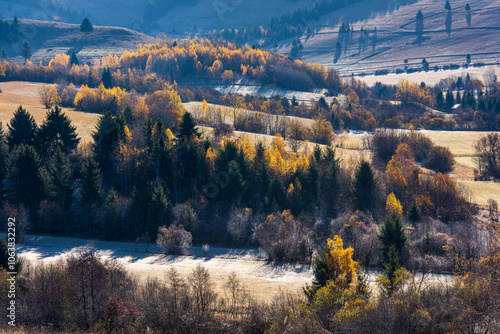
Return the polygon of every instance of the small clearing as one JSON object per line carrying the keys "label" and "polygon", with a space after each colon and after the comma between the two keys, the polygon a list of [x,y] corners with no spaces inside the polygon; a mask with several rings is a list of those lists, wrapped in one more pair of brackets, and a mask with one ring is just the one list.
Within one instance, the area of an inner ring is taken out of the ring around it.
{"label": "small clearing", "polygon": [[[10,121],[15,111],[21,104],[33,117],[39,126],[45,118],[47,111],[40,101],[39,94],[40,87],[47,84],[32,83],[30,82],[0,82],[0,89],[3,93],[0,93],[0,120],[5,128]],[[92,142],[91,135],[94,132],[96,123],[99,115],[75,110],[72,108],[61,108],[71,120],[73,125],[77,128],[77,133],[81,141]]]}

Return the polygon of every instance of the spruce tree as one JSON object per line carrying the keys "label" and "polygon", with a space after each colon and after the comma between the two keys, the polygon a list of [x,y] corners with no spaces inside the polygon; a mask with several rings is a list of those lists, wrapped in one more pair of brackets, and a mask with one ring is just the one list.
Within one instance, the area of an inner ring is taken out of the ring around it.
{"label": "spruce tree", "polygon": [[436,95],[436,105],[435,105],[438,110],[444,110],[445,106],[445,102],[443,93],[440,89]]}
{"label": "spruce tree", "polygon": [[89,205],[94,204],[98,204],[98,205],[102,203],[103,195],[101,188],[102,188],[102,173],[97,162],[91,158],[87,158],[84,162],[81,169],[82,183],[81,195],[81,199],[83,203]]}
{"label": "spruce tree", "polygon": [[109,111],[104,111],[103,115],[99,119],[96,126],[96,131],[91,135],[94,141],[93,148],[95,161],[96,160],[104,171],[107,167],[111,154],[120,141],[124,138],[124,134],[125,122],[122,115],[118,114],[113,117]]}
{"label": "spruce tree", "polygon": [[4,46],[2,49],[1,55],[1,59],[5,59],[4,60],[9,58],[6,50]]}
{"label": "spruce tree", "polygon": [[421,219],[421,212],[420,208],[417,203],[413,202],[410,207],[407,213],[408,220],[412,223],[414,224],[420,221]]}
{"label": "spruce tree", "polygon": [[75,52],[73,51],[70,58],[70,64],[73,65],[79,65],[79,61],[77,57]]}
{"label": "spruce tree", "polygon": [[150,148],[148,156],[148,169],[151,179],[155,181],[164,181],[171,182],[173,178],[169,176],[171,176],[173,164],[173,155],[169,144],[165,136],[160,136],[156,138]]}
{"label": "spruce tree", "polygon": [[328,164],[325,169],[321,176],[319,185],[320,191],[321,196],[320,197],[328,217],[335,217],[337,210],[340,188],[339,174],[340,170],[340,160],[335,158],[335,153],[333,150],[333,158],[329,158]]}
{"label": "spruce tree", "polygon": [[312,156],[313,156],[316,163],[320,164],[322,161],[322,151],[321,147],[317,144],[316,144],[313,149]]}
{"label": "spruce tree", "polygon": [[13,21],[11,28],[11,31],[14,35],[15,36],[21,37],[23,35],[22,28],[22,27],[17,17],[17,15],[15,15]]}
{"label": "spruce tree", "polygon": [[450,0],[447,0],[444,8],[446,9],[444,10],[451,11],[451,9],[452,9],[450,4],[449,1]]}
{"label": "spruce tree", "polygon": [[428,71],[429,69],[429,65],[428,61],[424,58],[423,57],[422,64],[422,68],[424,71]]}
{"label": "spruce tree", "polygon": [[417,41],[420,43],[422,41],[424,29],[424,17],[421,11],[419,10],[416,16],[416,24],[415,31],[416,29]]}
{"label": "spruce tree", "polygon": [[25,59],[25,63],[26,62],[32,57],[33,51],[28,41],[25,41],[22,46],[20,53],[20,55]]}
{"label": "spruce tree", "polygon": [[85,33],[89,33],[93,31],[94,29],[89,19],[88,18],[84,18],[80,27],[81,32]]}
{"label": "spruce tree", "polygon": [[10,263],[12,259],[8,260],[11,256],[9,253],[9,249],[8,245],[6,241],[0,238],[0,268],[2,268],[7,272],[15,272],[19,274],[21,272],[22,268],[22,263],[18,258],[16,254],[14,254],[14,264],[12,267],[8,264]]}
{"label": "spruce tree", "polygon": [[360,165],[356,171],[354,179],[352,183],[352,191],[354,199],[354,206],[355,210],[366,211],[371,211],[376,208],[377,194],[377,181],[373,170],[368,162],[362,161]]}
{"label": "spruce tree", "polygon": [[35,121],[31,114],[30,114],[21,106],[14,112],[13,118],[10,121],[7,127],[8,127],[9,132],[7,136],[7,141],[9,149],[12,150],[16,146],[22,144],[30,145],[34,145],[35,141],[35,135],[37,130],[37,126]]}
{"label": "spruce tree", "polygon": [[200,138],[201,137],[201,133],[197,127],[196,128],[196,123],[192,115],[188,112],[186,112],[183,116],[181,122],[179,126],[179,131],[178,138],[181,142],[184,139],[189,140],[195,137]]}
{"label": "spruce tree", "polygon": [[[258,187],[261,200],[262,199],[264,199],[267,195],[270,187],[271,181],[271,173],[269,165],[266,159],[262,159],[259,165],[258,172],[257,170],[258,184],[259,182]],[[498,104],[500,105],[500,101]]]}
{"label": "spruce tree", "polygon": [[453,107],[455,103],[453,93],[451,91],[447,91],[446,96],[446,105],[445,105],[447,113],[448,112],[450,112]]}
{"label": "spruce tree", "polygon": [[65,154],[69,153],[77,147],[80,139],[77,136],[75,126],[71,125],[71,119],[57,106],[47,113],[44,121],[36,133],[36,141],[40,154],[46,154],[48,150],[55,146],[59,146]]}
{"label": "spruce tree", "polygon": [[390,297],[397,287],[396,280],[396,275],[398,271],[401,267],[398,254],[396,249],[394,245],[391,245],[387,252],[384,256],[386,260],[383,264],[384,271],[384,275],[387,279],[387,283],[380,286],[386,295]]}
{"label": "spruce tree", "polygon": [[70,160],[66,154],[63,151],[60,146],[56,146],[47,165],[49,177],[47,188],[49,197],[61,205],[65,208],[69,208],[71,204],[73,196],[72,177],[72,168]]}
{"label": "spruce tree", "polygon": [[158,231],[158,227],[163,226],[163,225],[168,226],[172,224],[173,220],[172,206],[162,185],[160,184],[153,184],[150,188],[149,198],[148,219],[148,227],[147,231],[155,240]]}
{"label": "spruce tree", "polygon": [[41,160],[34,147],[29,145],[19,144],[13,151],[9,160],[9,168],[6,178],[5,187],[9,198],[13,203],[22,204],[30,209],[34,209],[39,201],[43,198],[45,187],[41,164]]}
{"label": "spruce tree", "polygon": [[304,206],[309,209],[312,209],[315,204],[316,205],[319,186],[319,171],[318,164],[314,161],[310,163],[308,170],[307,168],[306,177],[303,188],[304,190]]}
{"label": "spruce tree", "polygon": [[109,68],[105,68],[103,71],[101,79],[104,86],[106,89],[112,88],[112,75]]}
{"label": "spruce tree", "polygon": [[286,200],[286,195],[282,185],[280,181],[277,177],[275,177],[272,182],[269,190],[268,201],[268,211],[272,211],[276,205],[278,210],[282,210],[285,208]]}
{"label": "spruce tree", "polygon": [[103,228],[105,240],[115,240],[119,239],[120,235],[119,230],[120,218],[120,214],[118,206],[118,198],[116,190],[111,188],[106,199],[106,204],[104,220],[104,224]]}
{"label": "spruce tree", "polygon": [[401,217],[396,214],[390,214],[386,219],[380,233],[379,237],[381,245],[381,251],[384,257],[384,263],[389,261],[388,255],[392,245],[395,249],[400,260],[403,253],[402,252],[407,242],[407,238],[406,234]]}
{"label": "spruce tree", "polygon": [[3,191],[3,187],[1,187],[2,184],[4,183],[7,171],[8,161],[9,157],[8,156],[8,149],[6,141],[6,135],[5,135],[2,123],[1,121],[0,123],[0,202],[3,198],[4,193]]}

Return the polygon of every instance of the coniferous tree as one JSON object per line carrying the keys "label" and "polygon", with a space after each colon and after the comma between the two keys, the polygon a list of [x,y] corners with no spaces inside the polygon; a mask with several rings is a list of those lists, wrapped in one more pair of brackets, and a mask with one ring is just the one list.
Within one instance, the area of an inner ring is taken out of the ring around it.
{"label": "coniferous tree", "polygon": [[96,126],[96,131],[91,135],[94,141],[93,148],[95,161],[97,161],[103,170],[107,168],[111,154],[120,141],[124,138],[125,121],[121,115],[112,116],[109,111],[104,111],[103,115],[99,119]]}
{"label": "coniferous tree", "polygon": [[371,211],[376,208],[377,192],[377,181],[373,170],[368,162],[362,161],[356,172],[352,185],[352,189],[354,200],[354,209],[362,211]]}
{"label": "coniferous tree", "polygon": [[5,186],[8,196],[12,202],[19,204],[23,204],[31,210],[35,208],[37,204],[43,197],[45,188],[42,168],[41,165],[41,160],[34,147],[29,145],[19,144],[13,151],[9,160],[9,167],[6,179]]}
{"label": "coniferous tree", "polygon": [[445,107],[447,112],[450,112],[452,109],[455,103],[453,93],[450,91],[449,90],[446,94],[446,103]]}
{"label": "coniferous tree", "polygon": [[286,201],[286,197],[285,192],[281,183],[279,179],[275,177],[272,182],[269,191],[267,207],[267,211],[272,211],[276,206],[277,210],[283,210],[285,207]]}
{"label": "coniferous tree", "polygon": [[317,144],[316,144],[313,149],[312,156],[313,156],[316,163],[320,164],[322,161],[322,151],[321,147]]}
{"label": "coniferous tree", "polygon": [[81,169],[82,181],[81,198],[83,203],[87,205],[96,204],[98,205],[101,204],[103,198],[102,187],[102,173],[100,168],[98,162],[91,158],[87,158],[84,162]]}
{"label": "coniferous tree", "polygon": [[73,65],[79,65],[79,61],[77,57],[75,52],[73,51],[70,58],[70,64]]}
{"label": "coniferous tree", "polygon": [[[9,254],[9,249],[8,245],[6,241],[2,239],[0,239],[0,268],[3,268],[5,271],[10,272],[15,272],[19,274],[21,272],[22,268],[22,263],[19,259],[15,253],[14,254],[14,260],[13,262],[11,258],[11,254]],[[13,267],[8,266],[12,261],[13,263]]]}
{"label": "coniferous tree", "polygon": [[161,135],[155,138],[150,148],[148,156],[148,164],[149,172],[151,179],[157,182],[162,181],[169,183],[170,186],[173,186],[172,181],[173,183],[172,167],[173,169],[173,156],[172,152],[171,147],[166,136]]}
{"label": "coniferous tree", "polygon": [[421,11],[419,10],[416,16],[416,28],[415,26],[417,36],[417,40],[419,43],[421,42],[423,38],[424,26],[424,17]]}
{"label": "coniferous tree", "polygon": [[440,89],[436,95],[436,105],[435,105],[438,110],[444,110],[445,106],[445,102],[443,93]]}
{"label": "coniferous tree", "polygon": [[258,172],[257,170],[258,184],[259,182],[258,186],[260,197],[259,195],[261,201],[263,199],[267,196],[271,182],[271,173],[269,165],[266,159],[262,159],[259,165]]}
{"label": "coniferous tree", "polygon": [[306,174],[306,179],[304,183],[304,206],[309,209],[311,209],[317,201],[318,190],[319,186],[319,173],[318,164],[314,161],[309,164]]}
{"label": "coniferous tree", "polygon": [[101,79],[104,86],[106,89],[112,88],[113,84],[112,83],[112,75],[109,68],[105,68],[103,71]]}
{"label": "coniferous tree", "polygon": [[328,164],[325,169],[321,175],[319,187],[320,189],[321,199],[326,213],[328,217],[334,217],[337,213],[338,200],[340,191],[339,173],[340,169],[340,160],[335,157],[335,153],[332,149],[333,154],[333,158],[329,158]]}
{"label": "coniferous tree", "polygon": [[147,218],[146,231],[155,239],[158,232],[158,227],[163,226],[163,225],[168,226],[172,224],[173,220],[172,206],[165,192],[165,190],[161,184],[154,184],[149,187]]}
{"label": "coniferous tree", "polygon": [[421,212],[420,208],[417,203],[413,202],[410,207],[408,211],[407,216],[409,221],[414,224],[420,221],[421,219]]}
{"label": "coniferous tree", "polygon": [[452,26],[452,9],[450,4],[448,0],[447,0],[445,6],[446,12],[447,10],[445,24],[448,35],[450,38]]}
{"label": "coniferous tree", "polygon": [[70,160],[66,154],[63,151],[60,146],[56,146],[47,165],[48,173],[49,174],[47,187],[49,198],[57,202],[65,208],[69,208],[71,204],[73,196],[72,177],[72,168]]}
{"label": "coniferous tree", "polygon": [[422,64],[422,68],[424,71],[428,71],[429,69],[429,65],[428,61],[424,58],[423,57]]}
{"label": "coniferous tree", "polygon": [[131,108],[127,106],[124,110],[123,113],[126,123],[129,127],[133,124],[134,120],[134,115],[133,117],[132,109]]}
{"label": "coniferous tree", "polygon": [[2,49],[1,55],[1,59],[8,59],[8,55],[6,50],[4,46]]}
{"label": "coniferous tree", "polygon": [[9,149],[12,150],[16,146],[22,144],[30,145],[34,145],[35,141],[35,135],[37,130],[37,126],[35,121],[31,114],[30,114],[21,106],[14,112],[13,117],[9,123],[8,128],[9,132],[7,137],[7,141]]}
{"label": "coniferous tree", "polygon": [[0,201],[3,200],[4,192],[3,193],[3,188],[1,185],[4,183],[7,171],[8,161],[9,160],[8,153],[8,149],[6,141],[6,138],[3,127],[2,122],[0,122]]}
{"label": "coniferous tree", "polygon": [[59,146],[64,153],[68,153],[76,148],[80,140],[77,136],[75,126],[71,125],[71,119],[57,106],[47,113],[44,121],[36,133],[36,141],[40,154],[46,154],[48,150],[49,150],[55,146]]}
{"label": "coniferous tree", "polygon": [[400,215],[394,214],[390,214],[386,219],[383,226],[382,225],[381,232],[379,237],[381,244],[381,250],[384,257],[384,262],[389,262],[388,255],[392,245],[395,249],[399,259],[401,259],[403,250],[406,245],[407,239],[406,233]]}
{"label": "coniferous tree", "polygon": [[183,116],[181,122],[179,126],[179,131],[178,138],[181,142],[184,139],[190,140],[194,137],[199,138],[201,137],[201,133],[197,127],[196,122],[193,117],[189,112],[185,112]]}
{"label": "coniferous tree", "polygon": [[32,57],[33,51],[28,41],[25,41],[22,46],[20,53],[20,55],[25,59],[25,63],[26,62]]}
{"label": "coniferous tree", "polygon": [[93,31],[94,30],[93,26],[88,18],[84,18],[80,27],[81,32],[85,33],[89,33]]}
{"label": "coniferous tree", "polygon": [[398,253],[395,246],[391,245],[388,250],[384,257],[386,260],[383,264],[384,274],[387,279],[387,283],[381,286],[385,294],[389,296],[393,293],[396,288],[396,276],[399,269],[401,269],[401,265],[399,259]]}
{"label": "coniferous tree", "polygon": [[106,204],[104,222],[103,230],[104,232],[104,238],[107,240],[115,240],[119,239],[120,235],[119,227],[120,221],[120,214],[118,206],[118,198],[116,190],[111,188],[106,199]]}
{"label": "coniferous tree", "polygon": [[15,15],[13,21],[11,31],[15,36],[22,36],[23,32],[22,31],[22,27],[17,17],[17,15]]}

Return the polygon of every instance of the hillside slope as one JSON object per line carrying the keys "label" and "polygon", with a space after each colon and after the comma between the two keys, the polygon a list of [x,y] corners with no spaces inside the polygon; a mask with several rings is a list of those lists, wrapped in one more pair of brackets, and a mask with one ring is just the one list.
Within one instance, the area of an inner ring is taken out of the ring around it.
{"label": "hillside slope", "polygon": [[[403,60],[408,59],[408,67],[421,67],[424,56],[431,66],[455,63],[461,65],[466,62],[466,55],[470,53],[472,63],[481,62],[494,65],[500,60],[500,23],[499,19],[500,0],[459,0],[451,1],[452,11],[452,23],[450,36],[448,36],[445,24],[447,13],[444,7],[445,1],[422,0],[418,1],[397,1],[389,0],[377,1],[365,0],[359,3],[321,17],[318,22],[308,22],[316,33],[302,36],[301,41],[304,47],[298,56],[302,61],[319,63],[329,67],[333,67],[346,74],[353,72],[373,72],[379,69],[387,69],[404,68]],[[354,33],[348,50],[344,49],[346,43],[341,43],[343,51],[338,61],[334,63],[335,48],[339,38],[339,26],[343,23],[350,23],[354,28]],[[420,45],[416,42],[416,14],[420,9],[424,16],[424,39]],[[359,52],[358,43],[361,28],[370,29],[369,40],[365,51]],[[292,40],[288,40],[275,50],[281,53],[290,54]],[[465,5],[470,2],[472,16],[471,25],[467,25]],[[377,43],[374,50],[372,43],[373,31],[377,28]]]}
{"label": "hillside slope", "polygon": [[[116,27],[94,26],[94,32],[87,34],[80,32],[80,25],[72,24],[30,20],[20,20],[26,39],[30,44],[34,52],[31,60],[36,63],[41,60],[47,61],[53,58],[56,54],[76,52],[81,63],[92,63],[93,60],[109,54],[121,54],[125,50],[136,50],[138,43],[149,43],[154,42],[154,38],[129,29]],[[2,45],[0,41],[0,50],[3,46],[11,57],[17,56],[18,61],[22,59],[18,54],[19,44],[14,44]]]}

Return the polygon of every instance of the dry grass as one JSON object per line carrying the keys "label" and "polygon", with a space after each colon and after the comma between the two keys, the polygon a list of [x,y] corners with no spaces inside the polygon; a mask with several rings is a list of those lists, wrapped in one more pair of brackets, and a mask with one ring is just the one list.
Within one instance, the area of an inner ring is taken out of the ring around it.
{"label": "dry grass", "polygon": [[466,187],[471,191],[472,199],[475,203],[481,206],[487,206],[487,202],[490,198],[495,200],[500,203],[500,183],[489,182],[477,181],[459,180],[458,182],[462,185]]}
{"label": "dry grass", "polygon": [[[37,124],[41,124],[45,118],[46,110],[39,100],[39,89],[42,84],[23,82],[5,82],[0,84],[0,89],[3,93],[0,93],[0,120],[5,128],[11,119],[15,110],[21,105],[33,116]],[[99,115],[77,111],[73,109],[63,108],[63,110],[71,120],[73,125],[76,126],[78,135],[82,141],[91,142],[91,133],[95,130],[95,125]]]}
{"label": "dry grass", "polygon": [[421,131],[428,137],[437,145],[441,146],[448,147],[451,151],[456,157],[471,157],[475,154],[474,145],[477,141],[489,133],[490,132],[466,131],[428,131]]}

